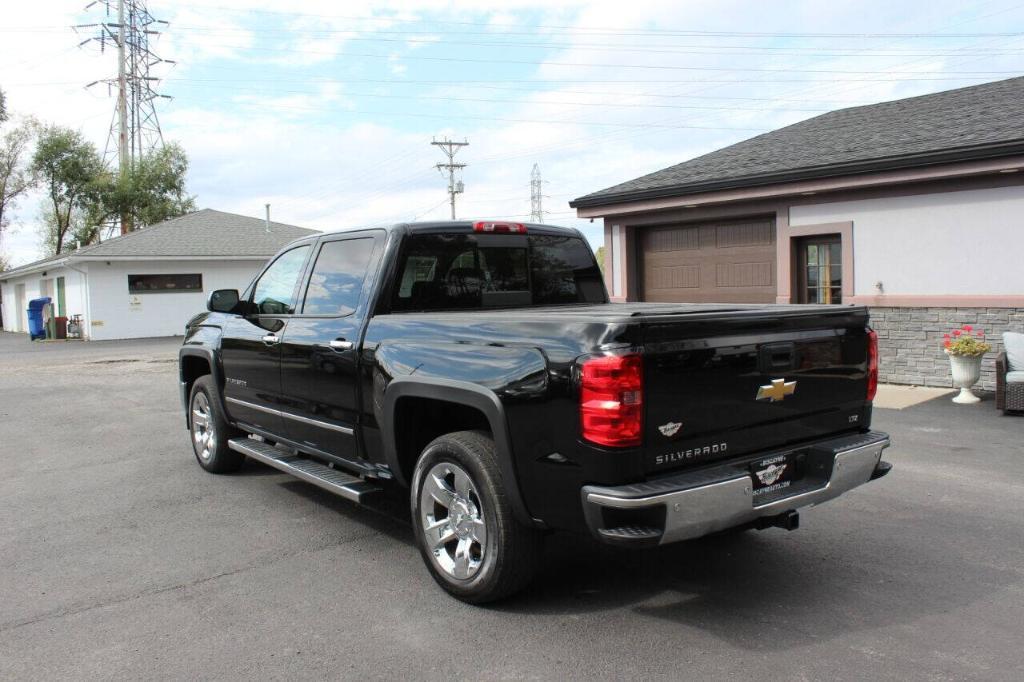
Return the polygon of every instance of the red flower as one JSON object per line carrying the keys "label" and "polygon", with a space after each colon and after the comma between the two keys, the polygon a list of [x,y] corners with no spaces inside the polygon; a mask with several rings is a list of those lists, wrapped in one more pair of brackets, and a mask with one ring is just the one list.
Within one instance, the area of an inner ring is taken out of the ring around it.
{"label": "red flower", "polygon": [[969,332],[973,330],[973,328],[971,325],[967,324],[963,326],[963,330]]}
{"label": "red flower", "polygon": [[947,338],[944,342],[944,346],[945,348],[949,348],[951,345],[951,341]]}
{"label": "red flower", "polygon": [[960,336],[962,332],[958,329],[959,330],[955,330],[952,332],[954,336]]}
{"label": "red flower", "polygon": [[984,337],[984,331],[982,330],[978,330],[977,335],[980,337]]}
{"label": "red flower", "polygon": [[948,333],[944,333],[943,336],[944,339],[949,340],[950,338],[950,334]]}

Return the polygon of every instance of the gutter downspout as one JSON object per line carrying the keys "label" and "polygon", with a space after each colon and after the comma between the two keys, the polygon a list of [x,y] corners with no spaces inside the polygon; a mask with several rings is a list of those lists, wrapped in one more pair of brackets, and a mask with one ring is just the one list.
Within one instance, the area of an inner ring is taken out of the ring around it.
{"label": "gutter downspout", "polygon": [[85,328],[81,330],[83,340],[87,340],[91,339],[91,292],[89,285],[88,270],[81,270],[71,265],[70,257],[64,265],[69,269],[82,274],[84,279],[82,292],[85,299],[85,316],[83,322],[83,326],[90,330],[88,333]]}

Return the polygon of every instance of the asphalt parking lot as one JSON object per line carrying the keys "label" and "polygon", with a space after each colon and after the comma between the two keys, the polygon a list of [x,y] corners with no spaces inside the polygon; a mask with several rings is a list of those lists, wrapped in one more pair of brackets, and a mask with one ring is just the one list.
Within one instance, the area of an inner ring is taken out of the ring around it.
{"label": "asphalt parking lot", "polygon": [[897,466],[890,476],[802,515],[800,531],[768,530],[633,553],[605,549],[583,538],[555,535],[549,539],[546,567],[529,591],[513,600],[488,608],[469,607],[447,597],[430,579],[415,549],[402,495],[387,496],[372,508],[360,508],[252,462],[234,476],[205,474],[193,460],[177,399],[174,340],[115,343],[29,344],[25,337],[0,333],[0,679],[111,678],[618,678],[622,677],[804,679],[1022,679],[1024,673],[1024,417],[1003,417],[987,401],[975,406],[954,406],[946,397],[903,410],[876,410],[875,427],[892,433],[895,444],[885,457]]}

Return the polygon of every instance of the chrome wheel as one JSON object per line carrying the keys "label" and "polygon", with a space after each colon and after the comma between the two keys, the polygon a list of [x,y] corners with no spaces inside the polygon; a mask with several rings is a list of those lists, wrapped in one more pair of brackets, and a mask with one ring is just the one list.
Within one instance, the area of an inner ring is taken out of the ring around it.
{"label": "chrome wheel", "polygon": [[486,546],[487,530],[480,498],[475,485],[467,472],[457,465],[449,462],[443,462],[434,466],[426,473],[420,492],[420,521],[427,548],[437,566],[450,576],[462,580],[472,578],[481,567]]}
{"label": "chrome wheel", "polygon": [[216,436],[211,408],[208,397],[205,393],[197,391],[194,396],[191,413],[192,433],[196,454],[204,462],[209,461],[216,451]]}

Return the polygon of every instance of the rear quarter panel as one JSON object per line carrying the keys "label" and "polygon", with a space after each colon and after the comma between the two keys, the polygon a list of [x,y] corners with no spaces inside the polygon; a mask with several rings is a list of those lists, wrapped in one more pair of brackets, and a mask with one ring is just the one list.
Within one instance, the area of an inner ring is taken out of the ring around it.
{"label": "rear quarter panel", "polygon": [[[578,512],[577,490],[587,481],[606,480],[608,467],[625,474],[624,467],[637,474],[643,467],[638,457],[623,457],[621,452],[592,451],[578,440],[578,406],[571,379],[576,358],[604,345],[627,345],[638,332],[638,326],[559,319],[556,315],[517,320],[514,312],[513,313],[397,314],[374,317],[368,326],[363,345],[361,379],[366,448],[370,459],[384,464],[384,439],[394,435],[381,433],[382,411],[389,384],[395,379],[441,378],[479,386],[496,394],[508,427],[515,475],[523,499],[532,517],[545,519]],[[581,446],[592,456],[580,457]]]}

